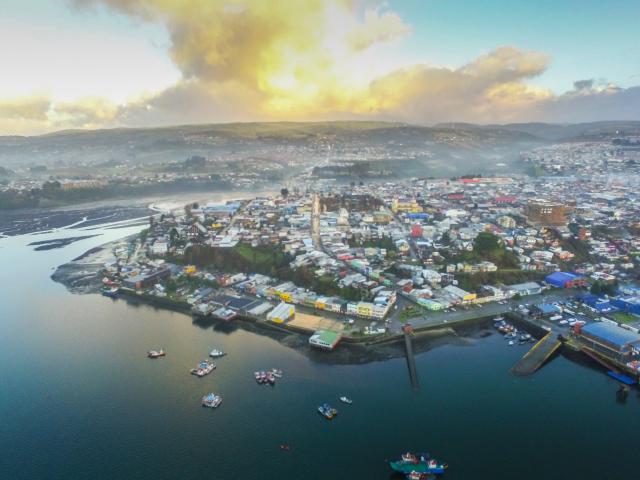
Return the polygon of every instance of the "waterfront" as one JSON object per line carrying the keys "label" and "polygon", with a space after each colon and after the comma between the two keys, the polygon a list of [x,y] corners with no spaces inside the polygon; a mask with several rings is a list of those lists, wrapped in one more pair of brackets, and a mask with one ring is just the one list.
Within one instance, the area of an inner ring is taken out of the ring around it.
{"label": "waterfront", "polygon": [[[105,242],[135,233],[141,226],[114,229],[103,228],[89,232],[101,234],[50,251],[34,251],[30,242],[88,234],[80,229],[0,239],[1,322],[0,327],[0,471],[9,478],[136,478],[295,479],[389,478],[390,472],[384,460],[407,450],[427,450],[452,466],[445,479],[489,478],[555,478],[614,479],[630,477],[636,470],[634,437],[639,428],[637,391],[633,391],[624,405],[615,401],[616,383],[601,372],[559,357],[530,378],[516,378],[506,372],[526,350],[507,346],[500,335],[464,342],[469,346],[445,345],[415,357],[422,390],[412,392],[404,358],[361,365],[334,365],[313,360],[271,338],[239,329],[216,330],[195,325],[188,315],[115,301],[96,295],[73,295],[48,278],[56,267]],[[199,380],[187,373],[215,345],[230,353],[217,361],[218,370]],[[256,369],[281,367],[285,377],[273,388],[258,387],[251,374]],[[215,411],[199,407],[200,397],[211,390],[225,397],[223,405]],[[336,421],[324,422],[314,409],[327,400],[341,411]],[[168,357],[155,361],[145,359],[145,351],[163,346]],[[337,402],[341,394],[354,399],[352,407]],[[277,448],[282,442],[292,445],[289,453]]]}

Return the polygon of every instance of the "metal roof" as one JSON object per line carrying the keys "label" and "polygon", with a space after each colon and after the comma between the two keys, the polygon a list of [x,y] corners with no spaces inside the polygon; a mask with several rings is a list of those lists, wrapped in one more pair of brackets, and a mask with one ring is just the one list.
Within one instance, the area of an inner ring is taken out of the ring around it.
{"label": "metal roof", "polygon": [[582,327],[582,332],[594,337],[597,337],[608,342],[619,348],[629,344],[640,343],[640,335],[612,324],[605,322],[593,322]]}

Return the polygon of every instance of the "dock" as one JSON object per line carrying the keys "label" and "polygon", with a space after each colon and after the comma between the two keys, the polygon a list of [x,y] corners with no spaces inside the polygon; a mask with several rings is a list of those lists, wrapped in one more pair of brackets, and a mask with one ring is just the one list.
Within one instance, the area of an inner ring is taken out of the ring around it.
{"label": "dock", "polygon": [[409,370],[410,380],[412,388],[416,391],[420,389],[419,383],[412,346],[412,342],[411,337],[413,334],[413,328],[409,325],[405,325],[403,328],[404,335],[406,356],[408,369]]}
{"label": "dock", "polygon": [[536,372],[562,344],[561,342],[553,332],[548,332],[545,336],[536,343],[510,370],[513,375],[524,376],[532,374]]}

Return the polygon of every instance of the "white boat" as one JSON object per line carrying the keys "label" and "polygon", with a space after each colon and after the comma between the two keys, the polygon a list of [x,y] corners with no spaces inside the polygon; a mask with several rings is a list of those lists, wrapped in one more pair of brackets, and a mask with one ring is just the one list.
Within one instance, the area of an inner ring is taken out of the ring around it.
{"label": "white boat", "polygon": [[283,374],[282,370],[274,368],[273,367],[270,371],[271,374],[276,378],[282,378]]}
{"label": "white boat", "polygon": [[161,349],[157,351],[155,350],[151,350],[147,352],[147,357],[150,358],[158,358],[162,357],[166,355],[163,349]]}
{"label": "white boat", "polygon": [[338,399],[342,402],[347,404],[351,404],[354,402],[351,399],[345,396],[342,396]]}
{"label": "white boat", "polygon": [[510,346],[512,346],[516,343],[512,340],[508,342],[509,347]]}
{"label": "white boat", "polygon": [[213,393],[210,393],[202,397],[202,406],[210,408],[217,408],[222,402],[222,397]]}
{"label": "white boat", "polygon": [[215,358],[223,357],[223,356],[227,355],[227,353],[219,349],[215,348],[211,350],[211,351],[209,354],[210,357]]}

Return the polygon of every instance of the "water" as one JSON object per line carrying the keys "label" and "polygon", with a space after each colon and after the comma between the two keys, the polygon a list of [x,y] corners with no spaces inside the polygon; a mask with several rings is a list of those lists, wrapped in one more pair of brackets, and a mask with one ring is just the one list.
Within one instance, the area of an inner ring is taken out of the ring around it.
{"label": "water", "polygon": [[[508,347],[499,335],[474,341],[470,347],[443,346],[415,357],[422,390],[416,393],[411,390],[405,359],[350,366],[338,366],[313,361],[267,337],[237,329],[226,333],[195,325],[189,316],[92,295],[73,295],[48,278],[54,268],[94,246],[136,232],[140,227],[93,230],[101,235],[55,250],[34,252],[27,242],[84,234],[77,230],[0,239],[0,477],[14,479],[294,479],[388,479],[391,475],[384,460],[407,450],[426,450],[450,464],[448,479],[611,479],[636,478],[635,439],[640,428],[638,392],[633,391],[625,405],[615,402],[616,383],[601,372],[559,357],[531,378],[515,378],[506,372],[523,352],[522,347]],[[215,345],[230,353],[217,361],[218,370],[201,380],[187,373]],[[258,386],[252,378],[253,370],[274,367],[283,368],[285,376],[275,387]],[[211,390],[224,396],[224,403],[216,411],[199,407],[200,397]],[[333,422],[324,421],[315,411],[318,404],[331,401],[341,412]],[[165,347],[168,357],[158,360],[145,359],[146,350]],[[337,402],[341,394],[354,399],[352,407]],[[277,448],[284,443],[292,445],[289,453]]]}

